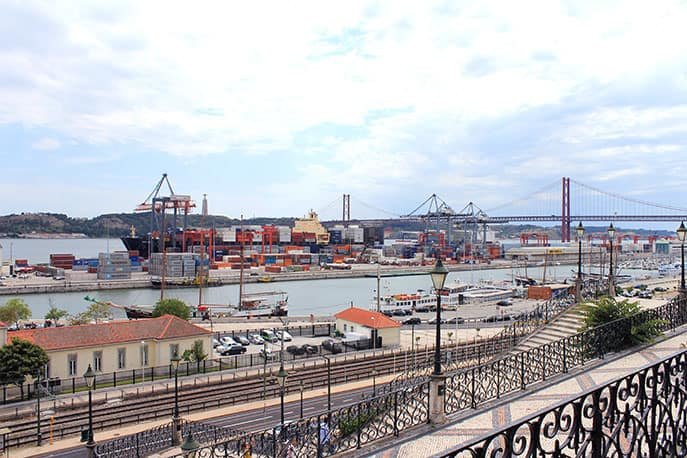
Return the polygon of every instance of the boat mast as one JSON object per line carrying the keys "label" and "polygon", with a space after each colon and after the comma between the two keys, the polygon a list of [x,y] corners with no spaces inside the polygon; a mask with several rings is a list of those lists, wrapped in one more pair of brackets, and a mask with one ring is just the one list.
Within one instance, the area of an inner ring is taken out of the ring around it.
{"label": "boat mast", "polygon": [[204,260],[205,250],[204,235],[202,227],[201,229],[200,240],[201,244],[200,263],[198,275],[199,285],[198,305],[199,309],[202,304],[203,281],[204,279]]}
{"label": "boat mast", "polygon": [[240,242],[240,267],[239,290],[239,294],[238,309],[241,310],[242,308],[243,283],[244,274],[243,270],[244,266],[244,237],[243,220],[243,216],[241,213],[240,220],[241,239]]}

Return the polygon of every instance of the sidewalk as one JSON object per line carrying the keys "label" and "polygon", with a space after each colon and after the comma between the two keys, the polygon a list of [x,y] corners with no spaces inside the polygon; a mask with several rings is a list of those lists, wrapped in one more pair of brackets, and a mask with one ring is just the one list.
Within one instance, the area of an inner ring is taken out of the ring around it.
{"label": "sidewalk", "polygon": [[401,457],[405,458],[429,456],[446,452],[459,445],[478,438],[483,435],[505,427],[510,424],[528,417],[540,410],[550,407],[559,402],[603,385],[613,380],[632,373],[647,365],[664,359],[685,349],[680,345],[687,342],[686,327],[678,328],[681,333],[639,351],[609,362],[601,364],[579,373],[575,376],[534,391],[529,391],[523,396],[480,411],[467,418],[461,419],[417,437],[409,439],[404,443],[364,456],[372,456],[382,458]]}

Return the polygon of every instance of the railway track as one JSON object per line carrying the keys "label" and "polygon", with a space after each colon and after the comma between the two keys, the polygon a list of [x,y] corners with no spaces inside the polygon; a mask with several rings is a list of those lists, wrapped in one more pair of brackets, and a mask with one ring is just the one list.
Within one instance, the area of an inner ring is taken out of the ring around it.
{"label": "railway track", "polygon": [[[205,384],[201,387],[185,387],[179,390],[179,410],[182,415],[260,400],[278,397],[280,393],[278,383],[261,375],[253,375],[245,378]],[[174,400],[173,384],[171,389],[144,396],[123,399],[119,402],[101,403],[93,406],[93,426],[95,431],[166,418],[171,418]],[[393,354],[349,361],[332,361],[330,378],[333,385],[371,378],[373,369],[381,376],[402,372],[410,368],[428,367],[433,361],[433,351],[428,351],[413,354],[408,351],[407,356]],[[87,406],[54,413],[52,421],[44,417],[42,421],[42,435],[46,437],[50,427],[55,440],[77,435],[86,427],[88,420]],[[304,391],[326,387],[328,382],[326,361],[321,358],[321,365],[296,368],[289,375],[286,394],[299,393],[302,381]],[[12,432],[7,436],[7,447],[15,447],[35,443],[37,436],[36,417],[6,423]],[[481,348],[488,344],[483,343],[475,345],[465,345],[457,354],[455,347],[451,350],[455,358],[462,358],[466,366],[479,363],[479,351],[484,357],[489,355]]]}

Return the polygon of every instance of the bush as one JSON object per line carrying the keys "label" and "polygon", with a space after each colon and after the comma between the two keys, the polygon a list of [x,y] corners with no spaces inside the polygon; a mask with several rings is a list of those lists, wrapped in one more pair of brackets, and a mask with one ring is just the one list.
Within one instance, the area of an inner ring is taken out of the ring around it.
{"label": "bush", "polygon": [[652,318],[650,312],[642,312],[637,302],[630,302],[627,298],[619,301],[613,297],[603,296],[595,302],[585,303],[582,307],[586,315],[583,330],[589,330],[622,319],[628,319],[626,326],[621,326],[617,329],[610,329],[602,335],[599,344],[604,352],[611,351],[616,351],[644,343],[650,342],[661,333],[661,328],[666,322],[660,319]]}

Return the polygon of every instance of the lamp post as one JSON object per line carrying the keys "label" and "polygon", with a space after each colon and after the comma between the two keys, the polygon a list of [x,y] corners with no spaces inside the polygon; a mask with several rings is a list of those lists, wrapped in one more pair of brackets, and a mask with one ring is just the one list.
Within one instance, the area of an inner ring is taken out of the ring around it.
{"label": "lamp post", "polygon": [[86,444],[88,451],[88,457],[93,458],[95,455],[95,448],[96,444],[94,440],[93,427],[92,400],[92,392],[95,386],[95,379],[96,375],[90,364],[83,376],[86,382],[88,389],[88,416],[89,420],[88,425],[88,440]]}
{"label": "lamp post", "polygon": [[377,373],[376,369],[374,369],[372,370],[373,386],[373,397],[376,397],[376,377]]}
{"label": "lamp post", "polygon": [[37,407],[37,447],[42,445],[41,420],[41,411],[40,400],[41,394],[40,390],[41,384],[41,372],[42,368],[37,369],[37,383],[36,387]]}
{"label": "lamp post", "polygon": [[304,387],[303,380],[300,380],[300,418],[303,418],[303,399]]}
{"label": "lamp post", "polygon": [[578,268],[576,286],[576,292],[575,297],[576,303],[580,303],[581,299],[582,272],[581,270],[582,262],[582,239],[584,235],[585,229],[580,221],[576,229],[576,233],[578,238]]}
{"label": "lamp post", "polygon": [[434,366],[434,375],[441,375],[441,332],[441,292],[443,289],[446,278],[448,274],[448,270],[442,264],[441,259],[438,259],[433,269],[430,274],[437,298],[436,319],[436,332],[435,343]]}
{"label": "lamp post", "polygon": [[681,243],[681,275],[680,292],[683,297],[686,289],[685,284],[685,269],[684,265],[685,261],[684,256],[684,250],[685,242],[687,234],[687,229],[684,224],[682,221],[680,226],[677,230],[677,236]]}
{"label": "lamp post", "polygon": [[179,413],[178,396],[178,370],[181,359],[176,353],[170,360],[174,373],[175,390],[173,415],[172,419],[173,427],[173,431],[172,442],[174,446],[181,444],[181,425]]}
{"label": "lamp post", "polygon": [[612,223],[611,223],[607,230],[610,240],[610,248],[609,271],[609,296],[614,298],[615,292],[613,266],[613,242],[616,231]]}
{"label": "lamp post", "polygon": [[287,376],[288,378],[288,373],[284,370],[283,363],[282,363],[278,372],[276,375],[280,388],[280,417],[281,421],[282,431],[283,433],[284,417],[284,394],[286,382]]}
{"label": "lamp post", "polygon": [[198,449],[200,448],[200,444],[193,438],[192,434],[192,430],[189,428],[188,434],[184,442],[181,446],[182,456],[185,458],[194,458]]}
{"label": "lamp post", "polygon": [[319,355],[326,360],[327,364],[327,407],[328,411],[331,411],[331,362],[330,357],[329,357],[325,355]]}

